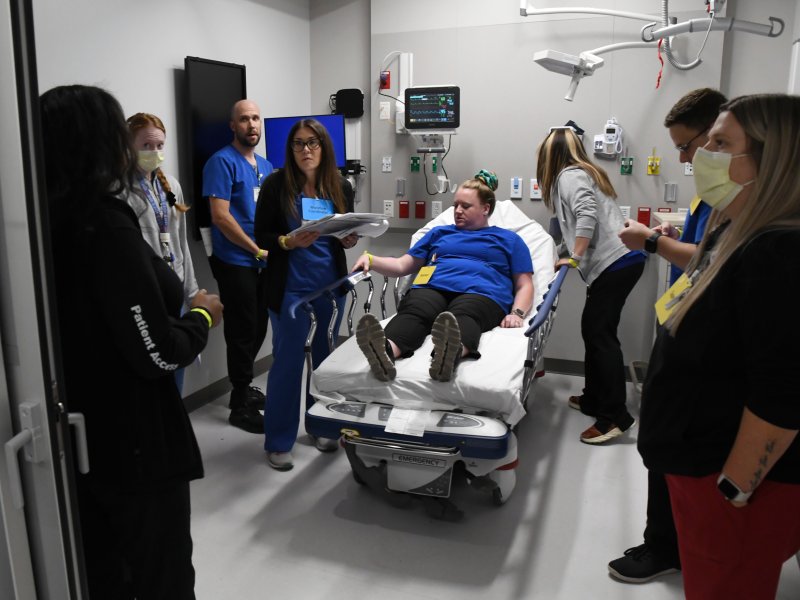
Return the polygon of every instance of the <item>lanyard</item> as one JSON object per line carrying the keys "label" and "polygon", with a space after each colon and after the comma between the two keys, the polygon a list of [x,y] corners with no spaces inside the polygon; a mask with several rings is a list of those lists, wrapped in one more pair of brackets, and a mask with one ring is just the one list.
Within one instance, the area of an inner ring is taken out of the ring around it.
{"label": "lanyard", "polygon": [[[143,190],[154,213],[159,229],[159,239],[161,246],[163,259],[174,271],[174,264],[175,258],[170,249],[170,235],[168,230],[169,222],[169,209],[165,194],[158,183],[157,179],[153,179],[152,188],[144,176],[140,176],[140,185]],[[156,199],[154,193],[158,193],[160,204]]]}
{"label": "lanyard", "polygon": [[[157,184],[157,180],[154,181],[152,187],[143,176],[140,179],[140,184],[154,213],[161,233],[167,233],[168,229],[169,211],[166,196],[163,192],[156,189]],[[158,192],[160,203],[155,198],[154,192]]]}

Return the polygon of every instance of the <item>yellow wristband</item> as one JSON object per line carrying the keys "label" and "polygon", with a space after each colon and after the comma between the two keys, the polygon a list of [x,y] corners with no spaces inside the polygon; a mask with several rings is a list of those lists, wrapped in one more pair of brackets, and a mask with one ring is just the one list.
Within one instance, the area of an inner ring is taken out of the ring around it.
{"label": "yellow wristband", "polygon": [[259,248],[258,252],[253,257],[257,260],[264,260],[266,256],[267,252],[264,250]]}
{"label": "yellow wristband", "polygon": [[287,251],[290,250],[290,249],[286,243],[286,240],[288,236],[279,236],[278,241],[279,245],[282,249]]}
{"label": "yellow wristband", "polygon": [[373,255],[370,253],[366,251],[365,250],[363,254],[367,256],[368,258],[368,267],[370,267],[371,268],[373,260]]}
{"label": "yellow wristband", "polygon": [[195,307],[190,310],[190,312],[196,312],[204,316],[208,323],[210,329],[213,325],[213,321],[211,316],[209,312],[205,309],[201,307]]}
{"label": "yellow wristband", "polygon": [[569,258],[567,262],[570,268],[577,268],[579,265],[579,263],[573,258]]}

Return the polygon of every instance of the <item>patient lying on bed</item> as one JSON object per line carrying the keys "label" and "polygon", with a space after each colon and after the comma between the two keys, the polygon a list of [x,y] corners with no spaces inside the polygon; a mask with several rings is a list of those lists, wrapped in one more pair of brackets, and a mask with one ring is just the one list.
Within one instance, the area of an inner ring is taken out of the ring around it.
{"label": "patient lying on bed", "polygon": [[381,381],[393,380],[396,374],[394,360],[411,356],[430,332],[433,343],[433,351],[429,373],[434,380],[449,382],[460,358],[479,358],[478,346],[481,334],[496,327],[522,327],[524,316],[530,311],[533,296],[532,263],[529,249],[520,236],[510,230],[488,225],[495,206],[496,175],[483,170],[473,178],[460,185],[454,196],[455,225],[434,227],[401,258],[380,257],[365,253],[356,263],[353,269],[374,270],[383,275],[399,277],[418,272],[411,289],[399,304],[397,313],[384,330],[373,315],[367,314],[359,321],[356,332],[357,343],[367,359],[373,374]]}

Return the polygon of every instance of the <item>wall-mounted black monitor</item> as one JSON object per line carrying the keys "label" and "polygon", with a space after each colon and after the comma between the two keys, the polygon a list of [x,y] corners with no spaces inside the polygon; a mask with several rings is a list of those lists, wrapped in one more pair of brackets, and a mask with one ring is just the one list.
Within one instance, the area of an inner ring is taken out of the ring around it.
{"label": "wall-mounted black monitor", "polygon": [[344,115],[316,115],[268,118],[264,118],[264,132],[267,158],[275,168],[283,168],[285,161],[285,150],[286,142],[289,132],[294,124],[301,119],[314,119],[320,122],[328,131],[333,145],[337,167],[341,168],[346,166],[345,126]]}
{"label": "wall-mounted black monitor", "polygon": [[405,120],[405,128],[410,131],[453,130],[460,126],[460,88],[456,86],[431,86],[427,87],[406,87],[404,100]]}
{"label": "wall-mounted black monitor", "polygon": [[209,228],[211,223],[210,210],[207,199],[201,197],[202,189],[202,173],[204,165],[211,155],[232,141],[233,135],[229,126],[231,109],[234,103],[246,97],[246,70],[244,65],[229,63],[194,57],[185,57],[186,100],[188,105],[191,158],[191,186],[188,191],[184,185],[186,199],[194,206],[195,228]]}

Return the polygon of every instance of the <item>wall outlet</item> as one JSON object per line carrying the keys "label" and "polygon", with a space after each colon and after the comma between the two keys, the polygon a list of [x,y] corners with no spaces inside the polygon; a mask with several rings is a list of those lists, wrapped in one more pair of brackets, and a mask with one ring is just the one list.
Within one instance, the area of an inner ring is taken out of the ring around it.
{"label": "wall outlet", "polygon": [[396,196],[405,196],[405,186],[406,180],[403,178],[398,178],[396,181]]}
{"label": "wall outlet", "polygon": [[536,178],[531,178],[529,184],[529,192],[531,200],[542,200],[542,194],[541,189]]}
{"label": "wall outlet", "polygon": [[383,200],[383,212],[384,216],[389,217],[394,217],[394,200]]}
{"label": "wall outlet", "polygon": [[647,175],[653,176],[661,174],[660,173],[661,157],[653,155],[649,155],[647,159]]}
{"label": "wall outlet", "polygon": [[391,172],[392,170],[392,157],[390,156],[386,156],[382,157],[382,172],[387,173]]}
{"label": "wall outlet", "polygon": [[678,188],[677,184],[673,182],[666,182],[664,185],[664,203],[673,203],[677,202],[677,198]]}
{"label": "wall outlet", "polygon": [[522,178],[518,177],[512,177],[510,181],[510,199],[522,199]]}
{"label": "wall outlet", "polygon": [[411,156],[410,159],[410,171],[413,172],[419,172],[420,170],[420,157],[418,156]]}
{"label": "wall outlet", "polygon": [[687,176],[693,176],[693,166],[691,162],[687,162],[685,163],[684,164],[684,175]]}
{"label": "wall outlet", "polygon": [[379,120],[389,120],[391,115],[390,108],[390,102],[381,101],[380,104]]}
{"label": "wall outlet", "polygon": [[620,175],[633,175],[633,165],[634,161],[633,157],[621,157],[620,162]]}
{"label": "wall outlet", "polygon": [[442,213],[442,201],[438,200],[431,201],[431,217],[434,218],[438,216]]}
{"label": "wall outlet", "polygon": [[625,219],[629,219],[630,217],[631,207],[629,206],[619,206],[619,208],[622,214]]}

